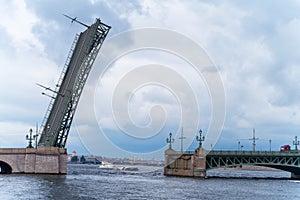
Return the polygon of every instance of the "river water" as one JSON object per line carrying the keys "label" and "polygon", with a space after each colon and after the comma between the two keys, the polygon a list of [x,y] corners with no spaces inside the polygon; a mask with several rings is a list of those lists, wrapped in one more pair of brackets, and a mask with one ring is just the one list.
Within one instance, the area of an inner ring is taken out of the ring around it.
{"label": "river water", "polygon": [[160,168],[138,166],[140,172],[129,172],[99,169],[97,165],[68,165],[68,175],[25,175],[20,174],[0,175],[0,200],[13,199],[181,199],[211,199],[215,200],[220,199],[283,199],[287,200],[292,199],[300,199],[300,181],[293,180],[289,180],[290,173],[278,171],[256,171],[234,170],[212,170],[208,171],[208,178],[204,180],[189,178],[167,177],[163,176],[163,170]]}

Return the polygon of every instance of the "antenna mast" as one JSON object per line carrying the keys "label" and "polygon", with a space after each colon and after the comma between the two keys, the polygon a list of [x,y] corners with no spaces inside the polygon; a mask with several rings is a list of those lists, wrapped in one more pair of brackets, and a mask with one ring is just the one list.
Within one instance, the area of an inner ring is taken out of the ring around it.
{"label": "antenna mast", "polygon": [[77,17],[75,17],[73,18],[67,15],[64,14],[62,15],[72,20],[71,23],[76,22],[88,28],[89,28],[91,27],[77,20]]}
{"label": "antenna mast", "polygon": [[248,139],[253,141],[252,146],[252,151],[255,152],[256,140],[260,139],[259,138],[255,138],[255,128],[253,128],[253,137],[254,138]]}
{"label": "antenna mast", "polygon": [[183,137],[183,127],[182,125],[181,135],[182,136],[178,138],[181,140],[181,153],[183,153],[183,140],[187,138],[185,137]]}

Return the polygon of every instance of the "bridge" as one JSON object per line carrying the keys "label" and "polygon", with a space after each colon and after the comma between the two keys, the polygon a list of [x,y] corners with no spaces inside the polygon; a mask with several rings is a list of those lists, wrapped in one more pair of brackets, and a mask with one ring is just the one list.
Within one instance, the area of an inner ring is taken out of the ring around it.
{"label": "bridge", "polygon": [[206,156],[206,169],[222,168],[223,167],[227,168],[248,165],[263,166],[278,169],[285,171],[291,172],[292,178],[300,178],[300,152],[285,152],[271,151],[273,152],[267,151],[254,151],[256,152],[250,151],[210,151]]}
{"label": "bridge", "polygon": [[[55,174],[66,174],[67,151],[65,147],[72,122],[79,100],[90,71],[98,53],[111,27],[101,22],[98,18],[95,23],[91,25],[87,25],[79,21],[75,18],[71,18],[65,15],[65,16],[84,26],[86,30],[76,35],[59,80],[54,89],[38,84],[48,92],[52,92],[52,95],[43,94],[50,97],[50,102],[40,129],[40,134],[32,135],[32,129],[28,138],[30,141],[28,148],[4,148],[0,149],[0,173],[32,173]],[[40,136],[36,149],[32,145],[32,138]]]}
{"label": "bridge", "polygon": [[255,151],[211,151],[206,153],[205,149],[201,148],[197,148],[194,152],[185,152],[181,153],[169,148],[169,149],[165,151],[165,161],[164,174],[171,176],[177,176],[198,177],[205,178],[207,170],[218,168],[229,168],[246,165],[263,166],[278,169],[285,171],[291,172],[291,179],[300,179],[300,152],[296,151],[297,152]]}

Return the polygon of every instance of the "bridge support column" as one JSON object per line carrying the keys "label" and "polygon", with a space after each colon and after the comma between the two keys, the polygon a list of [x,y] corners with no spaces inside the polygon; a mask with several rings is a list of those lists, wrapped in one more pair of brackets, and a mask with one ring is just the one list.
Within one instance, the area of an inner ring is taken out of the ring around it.
{"label": "bridge support column", "polygon": [[185,153],[177,152],[171,149],[166,150],[165,153],[165,160],[164,175],[169,176],[177,176],[190,177],[205,178],[206,176],[206,152],[202,147],[199,151],[197,148],[194,154],[190,153]]}
{"label": "bridge support column", "polygon": [[192,155],[193,161],[193,176],[196,177],[201,178],[205,178],[206,176],[206,153],[205,149],[201,148],[197,148],[195,151],[194,155]]}
{"label": "bridge support column", "polygon": [[298,174],[291,172],[291,179],[298,180],[300,180],[300,174]]}
{"label": "bridge support column", "polygon": [[34,173],[39,174],[66,174],[67,172],[66,166],[67,160],[67,156],[66,149],[59,148],[55,147],[38,147],[37,150],[35,160],[35,169]]}
{"label": "bridge support column", "polygon": [[66,149],[59,148],[55,147],[48,147],[44,147],[32,148],[0,148],[0,166],[1,168],[0,173],[15,173],[38,174],[67,174],[67,169],[66,165],[67,161],[67,153]]}

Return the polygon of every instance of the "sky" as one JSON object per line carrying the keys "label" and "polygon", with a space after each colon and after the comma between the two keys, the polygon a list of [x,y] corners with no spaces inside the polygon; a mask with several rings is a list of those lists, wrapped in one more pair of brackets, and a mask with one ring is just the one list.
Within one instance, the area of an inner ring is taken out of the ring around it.
{"label": "sky", "polygon": [[[161,158],[168,145],[166,139],[171,131],[175,139],[173,147],[179,151],[182,126],[184,137],[184,149],[193,150],[198,144],[195,140],[195,136],[201,128],[207,140],[203,146],[208,149],[237,150],[239,141],[245,150],[251,150],[251,140],[253,128],[255,128],[257,140],[256,150],[269,150],[271,141],[271,150],[279,150],[281,145],[292,144],[295,136],[300,136],[300,58],[298,54],[300,46],[300,1],[244,1],[240,0],[192,1],[106,1],[98,0],[82,1],[49,0],[39,1],[14,0],[10,1],[0,0],[0,97],[0,147],[26,147],[25,135],[32,129],[41,124],[50,99],[42,95],[43,89],[36,86],[36,82],[54,88],[64,64],[76,33],[83,32],[85,28],[64,18],[62,14],[70,15],[87,24],[91,24],[98,18],[112,27],[102,47],[96,60],[78,106],[67,143],[68,152],[75,150],[80,154],[94,154],[113,157],[128,157],[132,156]],[[200,71],[195,64],[197,58],[201,64]],[[211,73],[204,70],[203,66],[208,67]]]}

